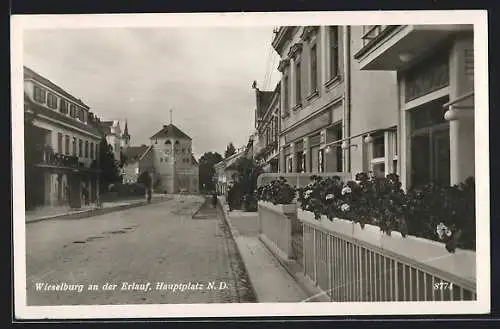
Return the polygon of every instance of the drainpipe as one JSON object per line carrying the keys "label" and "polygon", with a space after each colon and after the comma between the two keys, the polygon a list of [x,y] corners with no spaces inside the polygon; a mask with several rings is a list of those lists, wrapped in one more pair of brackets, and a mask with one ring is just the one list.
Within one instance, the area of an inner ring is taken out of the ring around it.
{"label": "drainpipe", "polygon": [[[343,57],[343,61],[345,81],[345,92],[343,114],[343,138],[349,137],[351,135],[350,126],[351,98],[351,70],[350,63],[351,65],[350,36],[350,26],[344,26],[343,31],[343,42],[344,46]],[[351,148],[349,148],[344,151],[344,172],[351,172]]]}

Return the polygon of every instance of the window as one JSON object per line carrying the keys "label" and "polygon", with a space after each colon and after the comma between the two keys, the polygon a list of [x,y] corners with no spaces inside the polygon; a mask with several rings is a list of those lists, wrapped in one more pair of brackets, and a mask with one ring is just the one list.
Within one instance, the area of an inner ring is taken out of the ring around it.
{"label": "window", "polygon": [[64,154],[69,155],[70,153],[70,137],[67,135],[65,135],[65,147]]}
{"label": "window", "polygon": [[81,109],[79,111],[79,118],[81,122],[85,122],[85,110]]}
{"label": "window", "polygon": [[311,93],[313,93],[318,90],[317,89],[317,81],[318,77],[317,70],[317,46],[318,45],[314,44],[311,46],[310,53],[310,61],[311,69],[310,67],[311,77]]}
{"label": "window", "polygon": [[78,141],[78,156],[81,157],[83,156],[83,142],[80,138]]}
{"label": "window", "polygon": [[283,94],[284,104],[283,102],[284,109],[284,113],[285,115],[289,113],[289,79],[288,75],[284,75],[283,80],[284,96]]}
{"label": "window", "polygon": [[47,98],[47,106],[53,109],[56,109],[57,107],[58,100],[56,96],[54,94],[50,93],[48,93]]}
{"label": "window", "polygon": [[182,148],[182,153],[185,154],[186,153],[186,149],[184,148]]}
{"label": "window", "polygon": [[160,162],[163,162],[163,158],[161,156],[160,158]]}
{"label": "window", "polygon": [[295,69],[295,75],[296,81],[295,79],[296,84],[295,89],[296,95],[295,93],[296,98],[295,101],[297,105],[301,104],[302,97],[301,94],[301,62],[299,61],[297,61]]}
{"label": "window", "polygon": [[411,182],[413,187],[425,184],[432,182],[441,185],[446,186],[450,184],[450,148],[449,123],[444,120],[442,105],[448,101],[448,97],[446,97],[426,104],[416,109],[410,110],[411,134]]}
{"label": "window", "polygon": [[330,26],[329,31],[329,38],[330,60],[330,79],[332,79],[336,77],[339,73],[339,47],[338,42],[339,44],[338,35],[338,27],[336,26]]}
{"label": "window", "polygon": [[96,142],[95,147],[95,157],[97,161],[99,154],[99,146]]}
{"label": "window", "polygon": [[75,156],[77,155],[77,150],[76,137],[73,137],[72,146],[72,155]]}
{"label": "window", "polygon": [[92,141],[90,144],[90,157],[93,161],[94,159],[94,145]]}
{"label": "window", "polygon": [[46,91],[43,89],[37,86],[34,86],[34,97],[35,101],[39,102],[40,103],[45,103],[46,97]]}
{"label": "window", "polygon": [[88,158],[89,156],[89,142],[87,141],[85,141],[85,158]]}
{"label": "window", "polygon": [[76,105],[72,104],[70,104],[70,116],[73,118],[77,117],[76,116],[76,109],[77,111]]}
{"label": "window", "polygon": [[373,137],[373,142],[372,146],[373,150],[373,158],[384,158],[385,154],[384,145],[384,135],[382,134]]}
{"label": "window", "polygon": [[279,118],[277,115],[274,119],[275,123],[274,122],[275,128],[275,141],[278,141],[279,139]]}
{"label": "window", "polygon": [[296,172],[300,173],[304,172],[303,161],[303,159],[304,157],[302,152],[297,152],[296,155]]}
{"label": "window", "polygon": [[62,99],[61,98],[60,105],[60,112],[64,114],[68,114],[68,102],[66,100]]}
{"label": "window", "polygon": [[63,153],[62,146],[63,148],[63,137],[62,133],[58,133],[57,136],[58,136],[57,141],[57,152],[59,153]]}

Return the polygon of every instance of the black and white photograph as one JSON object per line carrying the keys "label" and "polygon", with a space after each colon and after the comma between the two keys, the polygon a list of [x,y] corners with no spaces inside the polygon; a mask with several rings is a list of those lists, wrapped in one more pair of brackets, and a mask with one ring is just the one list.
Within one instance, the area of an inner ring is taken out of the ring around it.
{"label": "black and white photograph", "polygon": [[59,319],[329,315],[483,314],[490,312],[489,177],[487,16],[485,11],[346,12],[62,15],[12,15],[12,131],[15,318],[23,319]]}

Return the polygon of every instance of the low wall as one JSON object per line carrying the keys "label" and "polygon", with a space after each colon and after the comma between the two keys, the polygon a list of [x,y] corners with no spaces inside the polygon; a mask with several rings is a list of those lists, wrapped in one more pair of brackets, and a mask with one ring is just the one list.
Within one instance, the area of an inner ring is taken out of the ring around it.
{"label": "low wall", "polygon": [[294,217],[296,217],[296,204],[284,205],[274,205],[270,202],[258,201],[259,231],[264,241],[269,244],[270,243],[272,247],[276,248],[282,258],[287,259],[294,258],[292,247],[292,233],[294,228],[293,221]]}
{"label": "low wall", "polygon": [[393,231],[390,236],[380,231],[379,227],[366,224],[363,230],[358,223],[335,218],[332,222],[324,216],[317,220],[312,212],[297,209],[297,216],[303,225],[304,272],[315,284],[328,293],[332,301],[449,301],[476,300],[476,252],[458,249],[453,253],[448,253],[443,243],[412,236],[402,237],[401,233]]}

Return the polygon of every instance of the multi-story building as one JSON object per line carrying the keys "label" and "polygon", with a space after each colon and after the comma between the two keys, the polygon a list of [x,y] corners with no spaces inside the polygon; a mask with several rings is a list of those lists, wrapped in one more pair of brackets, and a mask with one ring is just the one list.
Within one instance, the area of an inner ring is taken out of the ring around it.
{"label": "multi-story building", "polygon": [[[388,138],[397,125],[397,86],[395,73],[389,72],[375,72],[361,71],[353,58],[356,36],[358,27],[340,26],[283,26],[276,30],[272,45],[281,58],[278,69],[282,74],[281,82],[280,173],[348,172],[355,173],[368,170],[378,171],[382,174],[392,170],[392,166],[383,167],[379,164],[390,154],[382,154],[380,148],[380,140]],[[371,132],[370,138],[363,138]]]}
{"label": "multi-story building", "polygon": [[150,137],[152,147],[153,157],[154,177],[153,179],[154,189],[159,192],[166,193],[177,193],[182,192],[195,193],[199,193],[199,168],[198,163],[194,157],[192,151],[192,139],[177,127],[171,123],[169,125],[165,125],[156,133]]}
{"label": "multi-story building", "polygon": [[279,172],[279,136],[280,114],[280,82],[273,91],[261,91],[255,85],[256,99],[255,122],[256,133],[253,137],[253,155],[256,160],[263,165],[264,172]]}
{"label": "multi-story building", "polygon": [[470,176],[474,176],[474,64],[473,25],[376,25],[364,26],[362,32],[353,36],[357,46],[355,57],[361,70],[366,71],[390,71],[397,75],[398,95],[397,102],[398,144],[393,146],[400,158],[399,165],[403,186],[411,187],[430,182],[445,184],[457,184]]}
{"label": "multi-story building", "polygon": [[26,207],[68,205],[78,209],[85,201],[95,202],[99,195],[99,172],[98,167],[99,143],[102,137],[97,127],[97,122],[86,104],[57,85],[28,68],[24,67],[25,150],[26,160]]}

